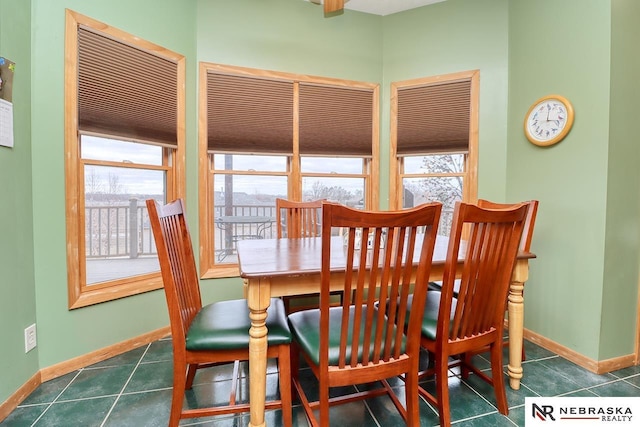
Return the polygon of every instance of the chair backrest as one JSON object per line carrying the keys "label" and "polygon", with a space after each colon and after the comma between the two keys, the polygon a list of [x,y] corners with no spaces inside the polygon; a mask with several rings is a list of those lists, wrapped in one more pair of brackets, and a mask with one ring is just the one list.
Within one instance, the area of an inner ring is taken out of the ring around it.
{"label": "chair backrest", "polygon": [[202,306],[197,270],[189,230],[186,222],[184,204],[183,200],[179,199],[163,206],[152,199],[146,201],[152,231],[155,240],[169,313],[174,348],[184,349],[186,333],[193,319]]}
{"label": "chair backrest", "polygon": [[[527,214],[521,239],[519,249],[522,251],[529,252],[530,248],[537,214],[538,204],[538,200],[523,201],[528,207]],[[483,199],[479,199],[477,203],[478,207],[493,209],[499,209],[511,207],[518,205],[519,204],[502,204],[496,203]]]}
{"label": "chair backrest", "polygon": [[[419,353],[420,331],[437,229],[442,205],[436,202],[401,211],[383,212],[363,211],[332,203],[324,203],[322,215],[322,257],[320,311],[320,369],[328,369],[329,360],[338,356],[338,369],[355,368],[359,362],[364,366],[373,366],[400,359],[405,354],[417,357]],[[344,294],[339,338],[340,346],[339,355],[329,355],[329,312],[337,308],[331,308],[330,289],[332,274],[336,269],[344,273],[344,280],[341,284]],[[340,259],[346,259],[345,265],[335,265]],[[337,229],[342,229],[344,236],[336,235]],[[390,302],[377,304],[377,300]],[[405,335],[404,324],[408,324]]]}
{"label": "chair backrest", "polygon": [[[500,209],[485,209],[474,205],[457,202],[455,207],[447,255],[445,263],[437,331],[437,337],[449,337],[449,342],[472,337],[477,338],[489,333],[501,332],[503,326],[505,306],[512,273],[515,263],[528,208],[528,204],[520,204]],[[464,254],[464,260],[456,303],[452,303],[459,254]],[[469,233],[466,241],[462,241],[463,227],[468,227]]]}
{"label": "chair backrest", "polygon": [[277,238],[291,238],[314,237],[320,236],[321,228],[321,211],[323,200],[318,200],[306,202],[299,202],[278,198],[276,200],[276,212]]}

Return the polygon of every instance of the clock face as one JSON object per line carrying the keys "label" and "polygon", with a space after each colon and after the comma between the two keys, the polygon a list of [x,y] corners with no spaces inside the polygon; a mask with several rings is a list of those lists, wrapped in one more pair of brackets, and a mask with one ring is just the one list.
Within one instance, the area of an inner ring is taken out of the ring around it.
{"label": "clock face", "polygon": [[573,121],[573,110],[570,103],[562,97],[544,97],[536,102],[529,111],[525,119],[525,132],[528,139],[534,144],[544,146],[551,145],[560,141],[569,131]]}

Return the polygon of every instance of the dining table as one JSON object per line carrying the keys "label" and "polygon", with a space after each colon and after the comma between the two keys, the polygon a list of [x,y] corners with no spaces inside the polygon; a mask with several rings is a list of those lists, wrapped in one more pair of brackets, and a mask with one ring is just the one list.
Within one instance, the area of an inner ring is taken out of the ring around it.
{"label": "dining table", "polygon": [[[251,327],[249,331],[249,377],[250,399],[250,426],[257,427],[265,426],[265,410],[267,363],[267,331],[266,324],[267,310],[271,297],[290,296],[320,292],[321,259],[322,245],[320,237],[315,238],[242,240],[238,242],[237,249],[240,276],[243,280],[245,297],[250,311]],[[522,364],[522,356],[524,317],[524,284],[528,278],[528,263],[530,259],[535,258],[535,254],[522,251],[518,253],[511,280],[508,298],[508,319],[509,353],[508,371],[510,387],[516,390],[520,388],[520,381],[523,375]],[[344,276],[345,252],[338,249],[344,246],[342,236],[336,236],[332,238],[331,278],[332,290],[342,290]],[[448,237],[439,235],[436,240],[430,273],[430,281],[442,280],[448,244]],[[462,244],[457,265],[461,266],[464,256],[464,244]],[[413,263],[417,269],[417,257]]]}

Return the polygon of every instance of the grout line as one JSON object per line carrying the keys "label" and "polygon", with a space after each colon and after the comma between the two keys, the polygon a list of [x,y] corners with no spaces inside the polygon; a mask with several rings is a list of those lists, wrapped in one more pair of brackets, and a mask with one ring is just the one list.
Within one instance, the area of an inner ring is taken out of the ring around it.
{"label": "grout line", "polygon": [[[376,426],[379,427],[381,427],[380,424],[377,419],[369,405],[367,401],[367,399],[363,399],[363,402],[365,407],[374,421]],[[394,407],[395,409],[395,404]]]}
{"label": "grout line", "polygon": [[104,427],[105,424],[113,411],[124,391],[130,382],[137,369],[140,365],[142,360],[147,353],[152,343],[149,343],[144,351],[140,357],[140,358],[129,376],[129,377],[123,386],[120,392],[111,406],[105,417],[99,427]]}
{"label": "grout line", "polygon": [[34,421],[31,425],[31,427],[33,427],[44,415],[51,407],[60,397],[80,374],[83,370],[84,369],[80,369],[67,385],[63,388],[53,400],[53,401],[49,403],[47,407]]}
{"label": "grout line", "polygon": [[632,386],[633,387],[640,389],[640,387],[637,385],[626,380],[631,377],[627,377],[621,380],[628,384]]}

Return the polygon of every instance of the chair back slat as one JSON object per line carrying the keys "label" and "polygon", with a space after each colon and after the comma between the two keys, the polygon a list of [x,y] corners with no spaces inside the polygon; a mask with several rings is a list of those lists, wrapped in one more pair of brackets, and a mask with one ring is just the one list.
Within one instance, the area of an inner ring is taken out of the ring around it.
{"label": "chair back slat", "polygon": [[[388,212],[366,212],[331,203],[324,202],[322,215],[322,260],[320,310],[320,367],[329,367],[330,313],[337,309],[341,311],[339,338],[332,337],[339,344],[337,369],[345,369],[374,366],[418,354],[421,320],[441,207],[441,203],[433,203],[402,211]],[[336,270],[342,271],[343,282],[339,285],[345,296],[340,307],[331,308],[330,291],[336,284],[331,280]],[[332,257],[331,251],[344,251],[344,257]],[[342,246],[330,244],[337,236],[342,239]],[[336,259],[345,259],[345,265],[335,265]]]}
{"label": "chair back slat", "polygon": [[185,217],[184,202],[180,199],[163,206],[151,199],[146,201],[151,227],[156,245],[162,275],[169,314],[174,348],[183,348],[187,331],[193,319],[202,306],[198,277],[191,239]]}
{"label": "chair back slat", "polygon": [[[511,276],[520,244],[527,213],[529,208],[526,203],[500,209],[485,209],[472,205],[458,203],[455,210],[444,274],[438,332],[448,335],[451,342],[503,330],[502,326],[507,294]],[[464,226],[468,231],[468,237],[463,247],[464,261],[457,298],[453,315],[449,322],[457,263]]]}
{"label": "chair back slat", "polygon": [[320,236],[321,225],[320,221],[321,217],[322,200],[318,200],[306,202],[299,202],[278,198],[276,201],[276,212],[277,238],[291,238],[314,237]]}
{"label": "chair back slat", "polygon": [[[531,201],[522,202],[528,206],[527,213],[524,226],[519,248],[522,251],[529,252],[530,250],[537,213],[539,201],[537,200],[529,200]],[[477,203],[478,207],[493,209],[499,209],[511,207],[518,205],[519,204],[502,204],[493,202],[483,199],[479,199]]]}

